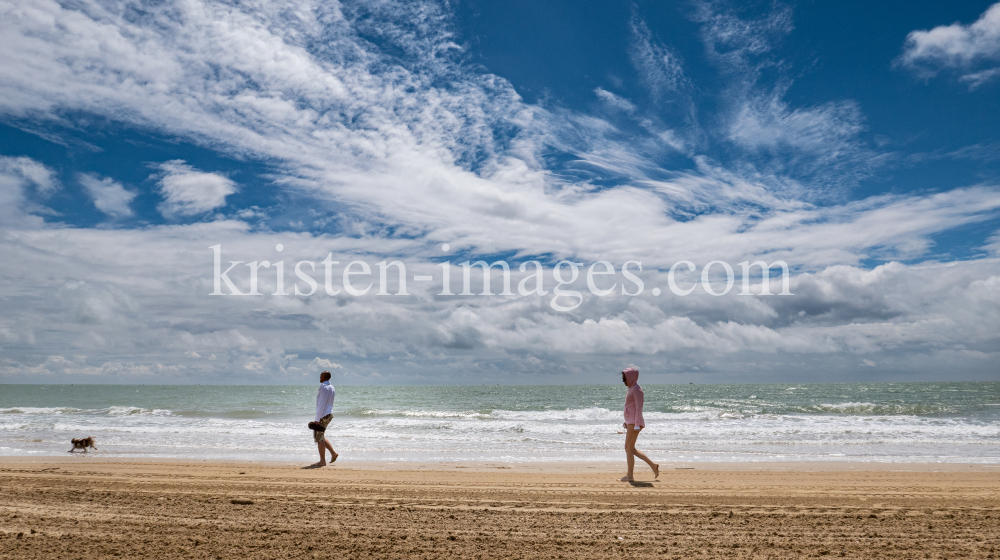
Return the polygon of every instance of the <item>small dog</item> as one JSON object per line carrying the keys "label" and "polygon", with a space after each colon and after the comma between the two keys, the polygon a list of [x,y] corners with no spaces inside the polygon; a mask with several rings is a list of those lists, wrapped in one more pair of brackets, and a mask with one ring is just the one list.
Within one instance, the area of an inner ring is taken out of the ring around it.
{"label": "small dog", "polygon": [[97,451],[94,438],[92,437],[80,438],[72,439],[71,441],[73,448],[69,452],[71,453],[78,449],[82,449],[85,454],[89,446]]}

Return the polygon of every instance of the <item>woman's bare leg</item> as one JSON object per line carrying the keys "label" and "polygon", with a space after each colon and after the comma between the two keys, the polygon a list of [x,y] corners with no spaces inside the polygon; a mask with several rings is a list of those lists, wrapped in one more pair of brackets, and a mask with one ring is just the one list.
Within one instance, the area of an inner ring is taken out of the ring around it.
{"label": "woman's bare leg", "polygon": [[626,436],[625,447],[627,462],[627,474],[624,480],[629,481],[633,480],[635,447],[634,445],[639,432],[634,429],[634,424],[626,424]]}
{"label": "woman's bare leg", "polygon": [[647,456],[635,447],[638,436],[642,428],[637,431],[632,423],[626,426],[626,450],[628,471],[627,476],[628,481],[633,479],[634,463],[634,459],[637,457],[647,463],[657,477],[659,472],[659,465],[655,463]]}

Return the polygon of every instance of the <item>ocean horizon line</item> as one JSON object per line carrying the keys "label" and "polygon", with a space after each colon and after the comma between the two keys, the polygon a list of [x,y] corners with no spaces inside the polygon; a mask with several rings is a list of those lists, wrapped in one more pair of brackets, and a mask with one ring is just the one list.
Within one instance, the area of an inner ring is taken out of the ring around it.
{"label": "ocean horizon line", "polygon": [[[793,381],[783,382],[678,382],[674,383],[642,382],[641,386],[687,386],[692,385],[715,386],[783,386],[792,385],[825,386],[856,385],[901,385],[916,384],[920,385],[943,384],[1000,384],[1000,380],[951,380],[929,381],[854,381],[820,382]],[[302,387],[318,385],[318,381],[295,383],[146,383],[139,382],[127,383],[105,383],[101,382],[85,383],[61,383],[57,382],[45,383],[15,382],[0,382],[0,386],[105,386],[109,387],[126,386],[171,387],[198,386],[229,387]],[[585,382],[577,383],[414,383],[407,384],[395,383],[369,383],[363,384],[334,382],[337,387],[485,387],[493,386],[510,387],[549,387],[572,386],[590,386],[601,387],[622,385],[614,382],[602,383]]]}

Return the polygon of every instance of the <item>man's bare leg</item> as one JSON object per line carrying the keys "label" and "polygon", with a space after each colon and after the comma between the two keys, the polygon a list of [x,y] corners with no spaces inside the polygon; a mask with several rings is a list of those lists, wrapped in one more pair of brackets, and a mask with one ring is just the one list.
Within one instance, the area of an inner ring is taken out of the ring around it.
{"label": "man's bare leg", "polygon": [[314,466],[321,467],[326,465],[326,459],[325,454],[327,442],[324,438],[324,441],[317,443],[320,461],[311,465]]}
{"label": "man's bare leg", "polygon": [[313,464],[312,466],[321,467],[327,465],[325,451],[329,449],[331,456],[331,462],[335,462],[339,455],[335,452],[330,443],[325,437],[322,442],[317,443],[320,460],[319,462]]}
{"label": "man's bare leg", "polygon": [[339,456],[334,450],[330,442],[326,439],[324,439],[323,442],[325,444],[325,448],[329,450],[331,455],[331,462],[335,462]]}

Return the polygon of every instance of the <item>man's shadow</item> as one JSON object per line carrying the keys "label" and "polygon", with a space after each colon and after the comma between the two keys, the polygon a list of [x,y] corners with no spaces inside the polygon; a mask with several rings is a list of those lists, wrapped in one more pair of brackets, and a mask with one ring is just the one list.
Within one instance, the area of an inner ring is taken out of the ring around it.
{"label": "man's shadow", "polygon": [[653,483],[650,482],[632,481],[631,480],[630,485],[634,487],[644,487],[642,488],[651,487],[649,488],[654,487]]}

